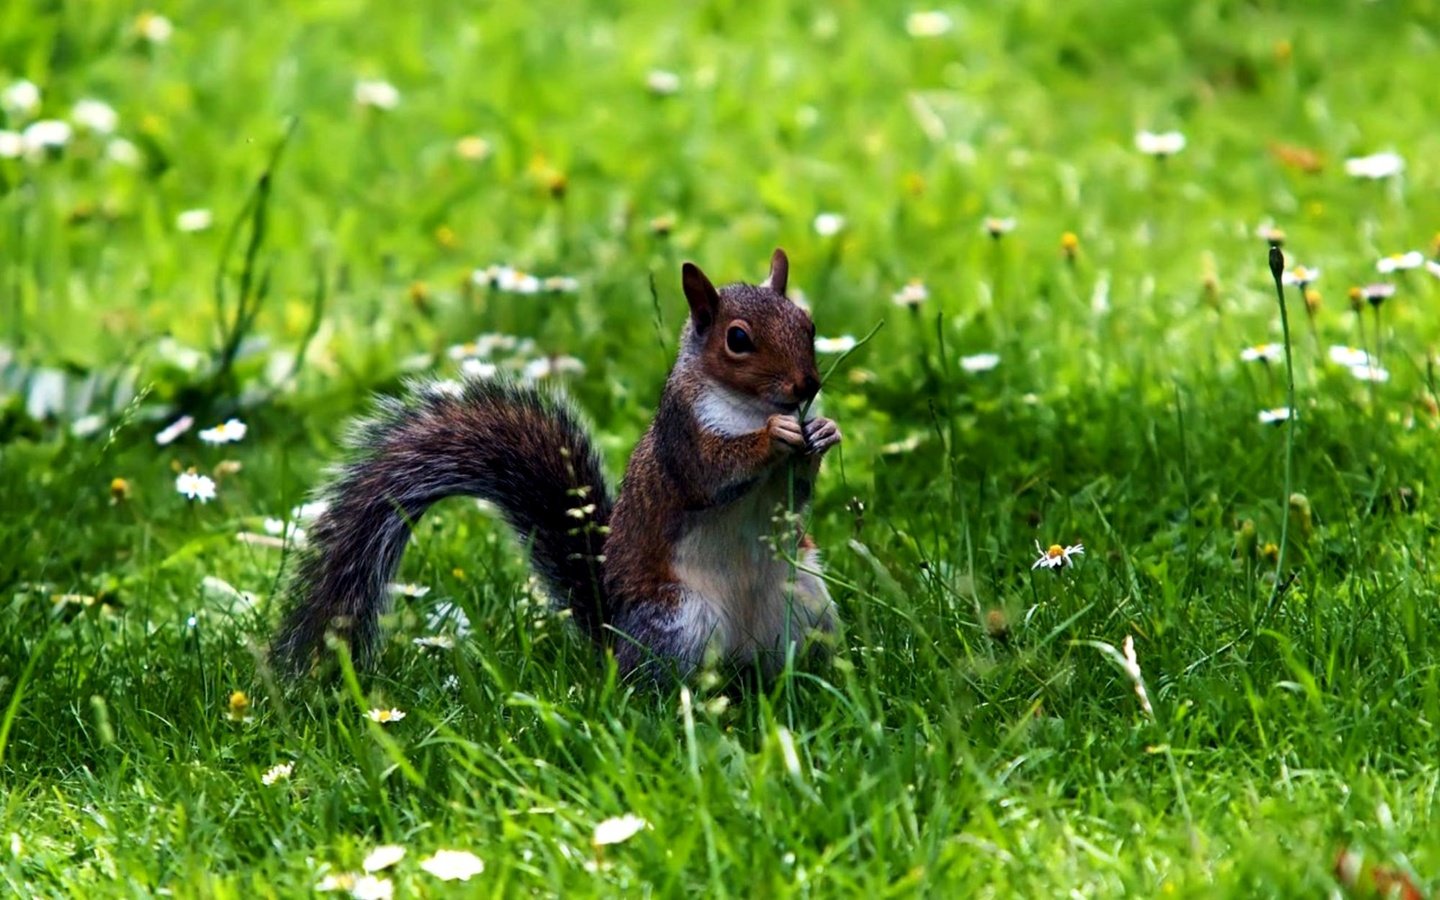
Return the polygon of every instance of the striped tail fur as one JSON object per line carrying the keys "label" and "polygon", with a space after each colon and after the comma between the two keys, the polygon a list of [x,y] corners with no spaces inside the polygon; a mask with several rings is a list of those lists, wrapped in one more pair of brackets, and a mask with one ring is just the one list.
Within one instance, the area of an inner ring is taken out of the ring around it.
{"label": "striped tail fur", "polygon": [[604,615],[600,555],[612,502],[598,456],[576,413],[561,396],[504,381],[471,379],[462,385],[412,384],[406,398],[381,398],[376,416],[355,426],[348,440],[354,454],[323,494],[328,506],[308,530],[308,540],[288,589],[290,609],[271,651],[278,669],[297,675],[309,667],[329,630],[347,640],[357,666],[371,664],[380,638],[379,618],[388,607],[389,589],[413,525],[433,503],[451,496],[473,496],[493,503],[529,550],[531,563],[555,598],[570,609],[582,629],[598,640]]}

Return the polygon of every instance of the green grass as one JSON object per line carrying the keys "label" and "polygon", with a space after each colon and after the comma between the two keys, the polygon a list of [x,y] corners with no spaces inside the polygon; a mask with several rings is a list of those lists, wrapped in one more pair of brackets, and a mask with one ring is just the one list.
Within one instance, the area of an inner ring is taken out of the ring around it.
{"label": "green grass", "polygon": [[[464,5],[172,3],[169,44],[137,43],[134,6],[17,2],[0,9],[0,89],[23,76],[40,85],[47,118],[89,95],[113,104],[139,164],[104,163],[102,141],[80,133],[58,159],[0,161],[0,887],[27,896],[295,897],[385,842],[411,851],[392,873],[398,895],[811,896],[1322,895],[1342,847],[1440,887],[1440,614],[1435,493],[1440,278],[1411,270],[1363,331],[1392,378],[1369,386],[1326,359],[1328,345],[1361,340],[1346,289],[1374,280],[1378,256],[1430,246],[1440,223],[1440,134],[1432,125],[1440,4],[1429,2],[1009,2],[948,7],[956,27],[941,38],[909,38],[904,6],[710,3],[687,9],[612,4]],[[877,333],[826,384],[825,407],[847,436],[822,473],[812,520],[847,628],[835,662],[747,691],[696,679],[686,692],[636,689],[529,593],[520,553],[495,522],[462,500],[440,505],[420,526],[402,575],[433,590],[399,606],[381,664],[356,682],[281,690],[257,664],[276,617],[283,553],[235,538],[296,506],[336,457],[344,421],[414,372],[456,373],[444,349],[490,330],[533,338],[541,352],[579,356],[588,371],[568,379],[616,475],[654,408],[684,312],[678,266],[693,258],[718,280],[760,279],[773,246],[785,247],[823,335]],[[1239,361],[1241,347],[1281,337],[1260,224],[1282,226],[1290,259],[1323,269],[1313,327],[1297,290],[1288,292],[1298,397],[1293,484],[1312,512],[1290,522],[1283,589],[1267,617],[1284,514],[1284,429],[1259,425],[1257,412],[1285,404],[1284,367]],[[580,279],[577,294],[521,298],[467,287],[470,270],[494,262]],[[232,374],[185,368],[176,345],[212,356],[223,344],[218,291],[228,320],[241,296],[256,315]],[[152,439],[180,407],[207,426],[237,414],[250,434],[226,448]],[[265,204],[268,226],[244,290],[249,197],[292,120]],[[438,847],[472,850],[487,868],[467,885],[439,883],[417,865]],[[423,654],[411,643],[448,602],[474,626],[453,651]],[[176,470],[224,463],[216,502],[191,506],[173,490]],[[1345,176],[1343,159],[1385,149],[1406,158],[1404,176],[1374,183]],[[1155,715],[1144,715],[1130,681],[1092,642],[1119,646],[1132,635]],[[1134,150],[1137,129],[1182,129],[1188,148],[1160,163]],[[590,844],[596,823],[629,812],[653,827],[601,853]],[[359,77],[388,78],[403,94],[392,111],[357,109],[351,94]],[[1035,540],[1086,545],[1074,569],[1032,572]],[[914,314],[889,302],[906,280],[923,277],[931,296]],[[1319,153],[1318,174],[1282,164],[1276,143]],[[214,229],[180,233],[178,212],[212,209]],[[985,215],[1016,216],[1017,230],[994,242],[980,227]],[[483,163],[459,158],[455,141],[473,134],[491,145]],[[59,378],[64,401],[37,421],[26,412]],[[681,76],[673,97],[646,91],[652,68]],[[822,210],[847,216],[836,238],[811,229]],[[996,351],[996,370],[969,374],[960,357]],[[362,714],[382,704],[409,714],[382,728]],[[226,716],[235,690],[254,703],[245,722]],[[229,598],[207,575],[255,594],[254,606]],[[285,760],[294,775],[267,787],[260,775]],[[1073,265],[1059,251],[1067,230],[1081,242]],[[297,377],[272,383],[305,344]]]}

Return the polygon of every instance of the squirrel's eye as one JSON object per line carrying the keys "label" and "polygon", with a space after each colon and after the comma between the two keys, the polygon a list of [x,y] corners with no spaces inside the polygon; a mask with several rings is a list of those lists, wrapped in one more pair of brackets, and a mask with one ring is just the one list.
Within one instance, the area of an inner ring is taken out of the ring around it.
{"label": "squirrel's eye", "polygon": [[733,326],[728,329],[726,336],[726,343],[729,351],[736,354],[741,354],[754,352],[756,348],[750,336],[745,329],[738,326]]}

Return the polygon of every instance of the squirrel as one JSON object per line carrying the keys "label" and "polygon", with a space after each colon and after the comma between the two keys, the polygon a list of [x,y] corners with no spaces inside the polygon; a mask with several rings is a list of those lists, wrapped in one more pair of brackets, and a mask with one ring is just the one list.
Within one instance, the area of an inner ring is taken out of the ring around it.
{"label": "squirrel", "polygon": [[[357,666],[373,663],[389,589],[413,525],[432,504],[450,496],[474,496],[493,504],[529,551],[530,562],[549,593],[589,637],[614,653],[622,677],[654,667],[684,678],[715,652],[727,662],[773,674],[814,635],[835,632],[838,618],[824,581],[816,545],[800,524],[776,513],[806,508],[822,457],[842,440],[840,429],[827,417],[799,418],[821,388],[814,352],[815,327],[809,313],[786,297],[788,258],[777,248],[764,282],[716,287],[693,262],[682,265],[682,285],[689,312],[656,415],[631,456],[618,497],[612,500],[596,450],[573,407],[558,393],[496,378],[412,385],[408,399],[381,398],[377,416],[354,427],[349,439],[356,454],[322,495],[329,503],[313,524],[288,589],[291,607],[271,651],[278,668],[295,675],[309,668],[328,631],[344,639]],[[773,550],[777,527],[795,541],[796,561],[785,561]]]}

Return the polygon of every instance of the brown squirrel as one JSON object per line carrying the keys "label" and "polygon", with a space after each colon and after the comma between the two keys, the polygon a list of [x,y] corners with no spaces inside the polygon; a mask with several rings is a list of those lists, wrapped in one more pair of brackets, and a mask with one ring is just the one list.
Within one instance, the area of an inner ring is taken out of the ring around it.
{"label": "brown squirrel", "polygon": [[632,455],[618,498],[612,502],[596,451],[572,408],[557,394],[500,380],[468,379],[458,392],[433,385],[414,387],[411,399],[383,398],[376,418],[358,425],[350,439],[357,453],[325,493],[329,506],[313,525],[289,590],[293,604],[272,651],[278,666],[294,674],[308,667],[329,629],[345,638],[358,665],[371,663],[392,580],[412,526],[432,503],[463,494],[492,502],[529,549],[531,562],[550,592],[595,642],[613,649],[622,675],[655,664],[684,677],[714,652],[733,663],[772,673],[815,632],[833,632],[836,620],[814,543],[799,525],[781,524],[798,543],[799,567],[777,555],[772,543],[777,511],[806,506],[822,456],[842,438],[833,420],[797,416],[821,388],[813,347],[815,328],[808,313],[786,298],[788,259],[776,249],[766,281],[715,288],[697,265],[685,263],[681,280],[690,311],[656,416]]}

